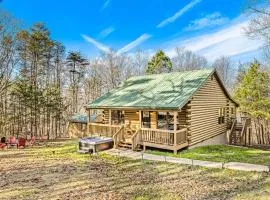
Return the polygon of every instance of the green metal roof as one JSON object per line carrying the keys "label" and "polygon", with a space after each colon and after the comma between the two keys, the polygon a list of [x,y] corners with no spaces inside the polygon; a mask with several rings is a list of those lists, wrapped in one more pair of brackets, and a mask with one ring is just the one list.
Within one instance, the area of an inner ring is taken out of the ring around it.
{"label": "green metal roof", "polygon": [[97,99],[87,105],[88,108],[130,108],[153,109],[171,109],[175,110],[183,107],[200,87],[204,84],[210,75],[214,73],[213,69],[206,69],[202,70],[198,70],[181,72],[176,72],[170,73],[149,75],[133,77],[130,78],[124,82],[117,88],[104,95]]}

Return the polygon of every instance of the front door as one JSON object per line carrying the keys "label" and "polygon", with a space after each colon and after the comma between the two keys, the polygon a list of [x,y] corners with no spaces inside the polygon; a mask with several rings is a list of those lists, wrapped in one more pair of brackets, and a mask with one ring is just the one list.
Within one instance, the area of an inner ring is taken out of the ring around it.
{"label": "front door", "polygon": [[143,111],[142,114],[142,118],[141,116],[142,122],[142,128],[151,128],[151,111]]}

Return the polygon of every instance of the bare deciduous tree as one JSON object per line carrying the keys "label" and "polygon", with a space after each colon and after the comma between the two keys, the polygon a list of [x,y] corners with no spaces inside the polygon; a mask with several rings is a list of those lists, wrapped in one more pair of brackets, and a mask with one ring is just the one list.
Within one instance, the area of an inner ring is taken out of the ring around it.
{"label": "bare deciduous tree", "polygon": [[173,70],[175,71],[179,71],[192,70],[199,69],[207,67],[208,63],[207,59],[205,57],[198,55],[191,51],[187,50],[183,47],[178,47],[174,50],[176,51],[176,55],[172,60],[173,66]]}
{"label": "bare deciduous tree", "polygon": [[254,18],[250,21],[249,25],[246,29],[246,32],[249,37],[254,38],[262,39],[268,43],[270,42],[270,10],[269,5],[270,7],[270,1],[268,0],[264,2],[265,5],[263,6],[257,5],[256,2],[252,4],[250,4],[249,10],[254,16]]}
{"label": "bare deciduous tree", "polygon": [[232,64],[230,58],[228,57],[221,56],[221,57],[215,60],[213,64],[213,68],[215,68],[220,76],[224,84],[229,88],[231,88],[233,83],[232,80],[233,80],[232,75],[233,73],[232,68]]}

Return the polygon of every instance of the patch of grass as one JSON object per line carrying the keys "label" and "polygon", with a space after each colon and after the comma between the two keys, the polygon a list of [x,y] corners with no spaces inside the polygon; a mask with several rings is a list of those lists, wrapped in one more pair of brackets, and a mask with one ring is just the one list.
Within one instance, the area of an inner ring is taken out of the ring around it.
{"label": "patch of grass", "polygon": [[145,161],[125,158],[102,153],[94,155],[77,154],[77,141],[66,141],[64,142],[55,142],[40,146],[35,146],[24,149],[10,149],[0,152],[0,200],[13,199],[17,200],[28,199],[94,199],[100,199],[123,200],[127,199],[142,200],[158,199],[165,200],[181,199],[185,200],[202,199],[262,199],[269,195],[270,185],[269,174],[216,169],[212,169],[189,166],[163,162]]}
{"label": "patch of grass", "polygon": [[212,161],[223,162],[237,162],[250,163],[255,164],[270,165],[270,151],[268,150],[260,150],[251,148],[241,147],[237,147],[221,145],[213,145],[209,146],[203,146],[188,150],[184,150],[180,152],[176,155],[170,152],[151,150],[145,152],[157,155],[171,156],[185,158],[200,160]]}
{"label": "patch of grass", "polygon": [[89,159],[89,154],[81,154],[77,153],[78,147],[78,141],[76,140],[68,140],[68,141],[60,143],[51,143],[47,145],[43,146],[35,146],[32,148],[28,149],[29,153],[31,153],[39,157],[61,158],[71,159],[79,161],[85,161]]}
{"label": "patch of grass", "polygon": [[256,200],[269,200],[270,198],[270,179],[269,177],[265,180],[264,180],[262,185],[258,190],[258,188],[251,192],[244,191],[244,192],[238,194],[235,198],[237,200],[245,200],[249,199]]}

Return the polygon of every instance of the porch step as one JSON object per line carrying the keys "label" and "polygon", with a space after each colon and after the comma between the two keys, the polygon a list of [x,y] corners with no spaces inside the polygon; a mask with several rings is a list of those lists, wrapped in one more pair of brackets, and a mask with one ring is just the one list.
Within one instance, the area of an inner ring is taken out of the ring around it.
{"label": "porch step", "polygon": [[132,149],[132,144],[130,143],[125,142],[121,142],[117,145],[121,148],[125,148]]}
{"label": "porch step", "polygon": [[243,127],[236,127],[235,130],[237,131],[241,131]]}
{"label": "porch step", "polygon": [[[122,149],[132,149],[132,143],[128,142],[124,141],[126,142],[120,142],[118,145],[119,148]],[[142,151],[142,150],[139,146],[135,148],[135,151]]]}
{"label": "porch step", "polygon": [[126,138],[124,142],[124,143],[131,144],[132,144],[132,142],[131,138]]}
{"label": "porch step", "polygon": [[237,145],[241,143],[241,132],[242,128],[239,127],[239,129],[234,129],[236,130],[232,133],[232,137],[231,140],[232,138],[231,143],[233,145]]}
{"label": "porch step", "polygon": [[235,127],[235,130],[242,130],[243,126],[243,124],[241,123],[237,123]]}

